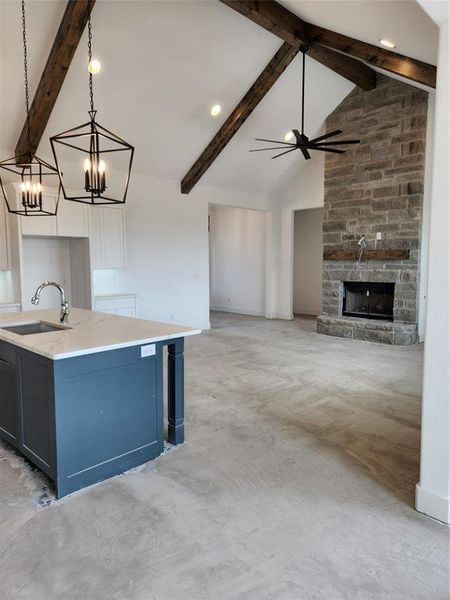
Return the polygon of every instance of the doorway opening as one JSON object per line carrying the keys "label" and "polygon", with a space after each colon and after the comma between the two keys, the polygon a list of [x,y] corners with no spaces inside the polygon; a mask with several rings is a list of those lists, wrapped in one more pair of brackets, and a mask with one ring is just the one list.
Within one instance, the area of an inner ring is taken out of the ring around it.
{"label": "doorway opening", "polygon": [[322,233],[324,208],[315,208],[311,209],[299,210],[294,211],[293,262],[293,316],[306,316],[316,317],[322,313],[322,274],[323,254]]}
{"label": "doorway opening", "polygon": [[210,310],[257,316],[266,316],[267,248],[267,211],[247,209],[218,205],[210,205],[208,218],[209,234],[210,294]]}

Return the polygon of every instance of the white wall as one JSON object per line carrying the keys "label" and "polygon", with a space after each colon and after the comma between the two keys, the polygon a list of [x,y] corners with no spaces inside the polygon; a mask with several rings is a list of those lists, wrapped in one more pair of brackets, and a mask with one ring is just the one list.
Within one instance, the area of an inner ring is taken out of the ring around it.
{"label": "white wall", "polygon": [[293,314],[303,314],[317,316],[322,313],[322,276],[323,254],[322,234],[323,220],[323,208],[294,211],[294,247],[293,270]]}
{"label": "white wall", "polygon": [[[416,492],[416,506],[418,510],[450,524],[450,212],[449,208],[450,190],[450,150],[449,146],[450,132],[449,108],[450,98],[450,4],[432,3],[433,13],[440,8],[446,12],[440,28],[436,94],[433,173],[430,223],[429,264],[428,280],[422,411],[421,450],[421,465],[420,480]],[[423,2],[425,9],[429,3]]]}
{"label": "white wall", "polygon": [[324,201],[324,157],[321,152],[313,155],[311,160],[305,161],[299,157],[297,161],[293,163],[287,175],[276,189],[272,192],[272,227],[271,231],[272,241],[272,251],[270,269],[272,273],[272,282],[268,304],[268,316],[274,318],[293,319],[293,293],[294,211],[297,210],[323,207]]}
{"label": "white wall", "polygon": [[265,211],[234,208],[223,206],[210,206],[210,245],[211,309],[253,315],[265,315],[266,305],[266,245],[267,241],[266,230],[267,223]]}
{"label": "white wall", "polygon": [[181,195],[179,182],[133,173],[130,182],[129,195],[125,206],[126,228],[126,266],[125,270],[105,271],[95,271],[94,294],[117,292],[137,294],[137,313],[139,318],[176,323],[205,329],[209,327],[209,269],[208,246],[208,204],[223,204],[264,209],[269,207],[269,200],[262,196],[199,185],[188,195]]}
{"label": "white wall", "polygon": [[418,307],[418,331],[419,341],[423,342],[425,338],[428,272],[428,262],[429,242],[432,184],[433,157],[434,151],[433,145],[434,139],[435,97],[434,94],[428,93],[427,127],[424,177],[424,186],[420,254],[419,290]]}

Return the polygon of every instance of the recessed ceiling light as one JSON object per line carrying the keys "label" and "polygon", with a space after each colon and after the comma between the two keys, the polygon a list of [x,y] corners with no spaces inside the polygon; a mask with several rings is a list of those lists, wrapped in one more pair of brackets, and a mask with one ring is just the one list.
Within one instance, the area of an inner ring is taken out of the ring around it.
{"label": "recessed ceiling light", "polygon": [[101,64],[99,60],[93,59],[88,63],[88,71],[92,74],[94,75],[100,72],[101,68]]}
{"label": "recessed ceiling light", "polygon": [[379,39],[379,43],[383,46],[390,49],[396,48],[396,44],[391,41],[387,39]]}
{"label": "recessed ceiling light", "polygon": [[284,140],[287,142],[291,141],[293,139],[294,135],[292,131],[290,131],[286,133],[284,137]]}
{"label": "recessed ceiling light", "polygon": [[221,106],[219,104],[215,104],[217,105],[212,106],[210,110],[210,115],[214,117],[220,114],[221,110]]}

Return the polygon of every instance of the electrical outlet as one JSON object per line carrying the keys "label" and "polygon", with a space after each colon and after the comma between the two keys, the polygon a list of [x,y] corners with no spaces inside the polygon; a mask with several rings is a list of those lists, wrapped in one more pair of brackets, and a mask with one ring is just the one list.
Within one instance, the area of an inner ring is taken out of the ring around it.
{"label": "electrical outlet", "polygon": [[381,232],[377,232],[376,235],[376,240],[381,240],[382,238],[382,234]]}
{"label": "electrical outlet", "polygon": [[150,345],[141,346],[141,358],[152,356],[156,354],[156,348],[155,344],[148,344]]}

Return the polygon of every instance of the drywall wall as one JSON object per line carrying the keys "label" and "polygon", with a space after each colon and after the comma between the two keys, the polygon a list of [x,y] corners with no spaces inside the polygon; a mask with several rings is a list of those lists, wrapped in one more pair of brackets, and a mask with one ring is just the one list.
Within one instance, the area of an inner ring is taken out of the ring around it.
{"label": "drywall wall", "polygon": [[435,109],[435,126],[430,223],[427,302],[422,411],[420,482],[416,492],[416,506],[418,510],[450,524],[450,383],[449,378],[450,356],[450,287],[449,283],[450,263],[450,219],[449,206],[450,184],[450,155],[449,140],[450,124],[448,107],[450,100],[450,31],[449,12],[447,18],[440,28],[440,36]]}
{"label": "drywall wall", "polygon": [[299,157],[292,165],[285,177],[271,195],[272,201],[271,251],[269,268],[270,288],[267,306],[267,316],[272,318],[293,319],[293,291],[294,211],[297,210],[323,207],[324,201],[324,158],[322,153],[316,153],[310,160],[304,161]]}
{"label": "drywall wall", "polygon": [[176,323],[205,329],[209,327],[209,287],[208,204],[227,204],[249,208],[267,209],[270,205],[268,198],[262,196],[199,185],[188,195],[181,195],[179,182],[133,173],[130,182],[129,194],[125,208],[126,236],[126,266],[124,270],[96,271],[94,278],[94,294],[118,292],[137,294],[137,316],[146,319]]}
{"label": "drywall wall", "polygon": [[209,244],[210,252],[210,281],[211,309],[253,315],[264,315],[266,307],[266,213],[263,211],[235,208],[224,206],[209,206],[210,224]]}
{"label": "drywall wall", "polygon": [[321,314],[322,294],[322,275],[323,253],[322,242],[323,208],[294,211],[294,247],[293,270],[293,314],[303,314],[317,316]]}

